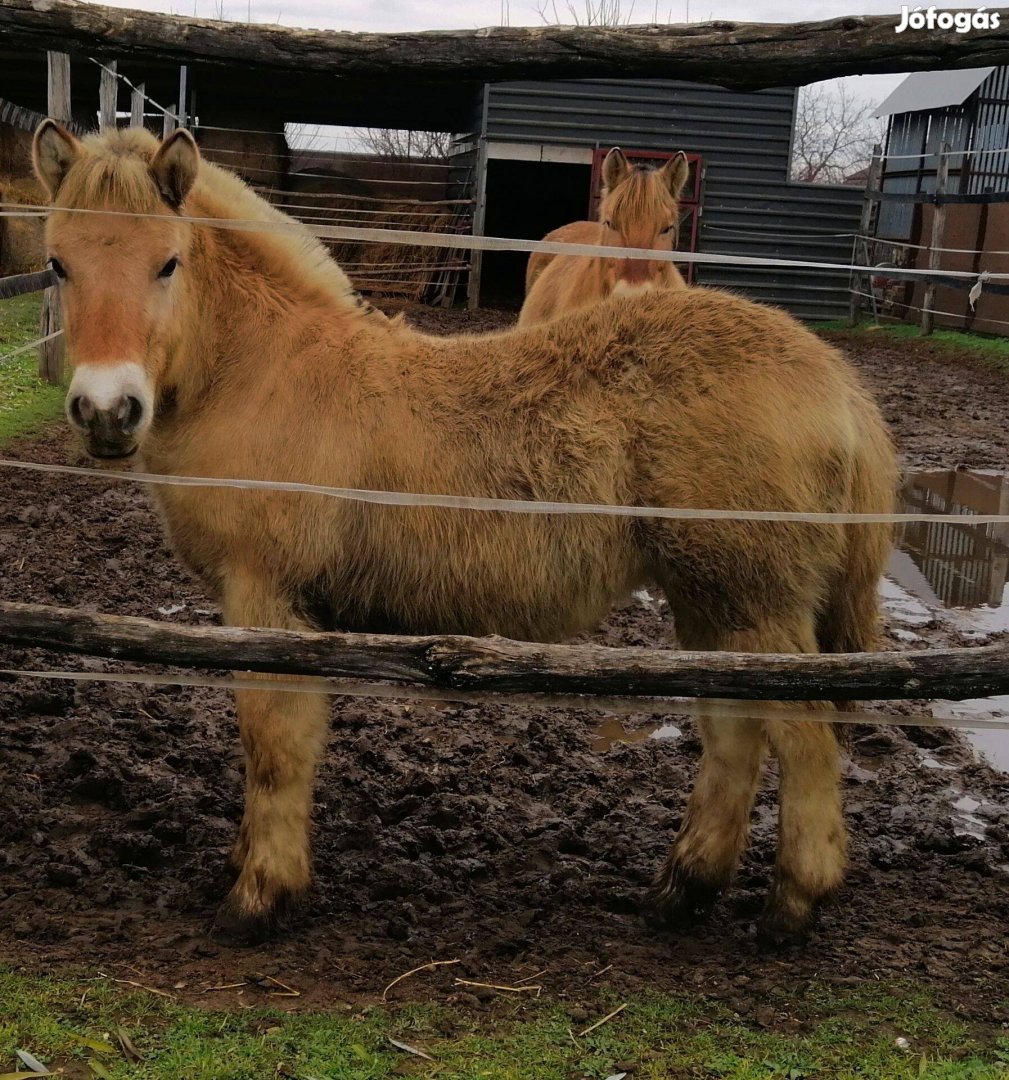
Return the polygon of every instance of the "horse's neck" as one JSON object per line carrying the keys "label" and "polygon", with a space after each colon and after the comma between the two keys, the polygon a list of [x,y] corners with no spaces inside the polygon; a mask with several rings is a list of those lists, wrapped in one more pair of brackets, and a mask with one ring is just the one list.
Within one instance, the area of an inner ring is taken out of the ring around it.
{"label": "horse's neck", "polygon": [[365,304],[356,305],[352,295],[345,302],[334,293],[331,297],[311,282],[305,283],[257,263],[254,247],[229,244],[208,231],[196,235],[189,260],[189,287],[182,335],[171,373],[173,396],[183,411],[201,405],[222,378],[260,381],[275,377],[289,369],[285,361],[299,349],[323,339],[335,355],[347,337],[386,318]]}

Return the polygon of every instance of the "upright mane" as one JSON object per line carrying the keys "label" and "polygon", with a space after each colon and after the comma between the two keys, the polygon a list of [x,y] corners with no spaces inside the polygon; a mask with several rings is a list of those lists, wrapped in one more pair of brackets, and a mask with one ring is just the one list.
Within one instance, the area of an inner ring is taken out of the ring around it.
{"label": "upright mane", "polygon": [[[301,223],[277,210],[235,175],[201,158],[198,179],[182,211],[186,216],[257,221],[284,226],[279,230],[243,231],[243,240],[256,246],[265,266],[270,266],[283,275],[330,295],[340,306],[361,309],[361,300],[346,274],[330,256],[323,244]],[[86,152],[68,173],[56,201],[57,205],[99,209],[119,209],[128,213],[153,214],[164,204],[149,167],[161,143],[145,129],[129,128],[86,136],[81,142]]]}

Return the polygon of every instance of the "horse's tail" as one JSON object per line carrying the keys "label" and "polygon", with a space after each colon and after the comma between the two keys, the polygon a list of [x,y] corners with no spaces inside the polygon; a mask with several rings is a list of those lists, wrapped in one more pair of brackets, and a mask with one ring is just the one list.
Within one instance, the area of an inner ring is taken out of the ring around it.
{"label": "horse's tail", "polygon": [[[852,524],[845,526],[845,545],[841,563],[831,585],[818,621],[817,638],[822,652],[871,652],[878,644],[881,630],[879,585],[892,549],[893,527],[885,524]],[[875,406],[869,405],[870,414],[861,416],[862,438],[849,486],[851,513],[889,513],[894,509],[898,476],[895,455],[892,443]]]}

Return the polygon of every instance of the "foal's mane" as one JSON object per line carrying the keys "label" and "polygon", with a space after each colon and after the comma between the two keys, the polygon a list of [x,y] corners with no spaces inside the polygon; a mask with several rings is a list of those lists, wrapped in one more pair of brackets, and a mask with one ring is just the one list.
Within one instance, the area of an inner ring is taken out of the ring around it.
{"label": "foal's mane", "polygon": [[[362,309],[349,278],[328,253],[325,247],[305,226],[270,205],[238,177],[201,158],[197,180],[181,211],[183,215],[257,221],[284,226],[277,230],[242,231],[244,241],[255,244],[258,252],[277,271],[329,296],[345,308]],[[161,143],[150,133],[137,127],[86,136],[82,141],[85,152],[68,173],[59,191],[57,205],[94,209],[113,209],[138,214],[160,213],[165,207],[149,167]]]}
{"label": "foal's mane", "polygon": [[604,195],[601,207],[603,218],[611,221],[617,230],[621,230],[623,226],[644,220],[660,219],[675,211],[678,203],[661,177],[659,170],[634,165],[625,179]]}

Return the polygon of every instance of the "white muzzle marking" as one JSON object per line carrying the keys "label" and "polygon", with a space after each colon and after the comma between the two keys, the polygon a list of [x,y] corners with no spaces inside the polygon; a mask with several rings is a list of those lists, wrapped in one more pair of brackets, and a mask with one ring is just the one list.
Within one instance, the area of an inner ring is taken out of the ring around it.
{"label": "white muzzle marking", "polygon": [[656,290],[656,285],[654,281],[650,280],[639,283],[630,283],[622,279],[618,279],[615,284],[612,295],[617,296],[633,296]]}
{"label": "white muzzle marking", "polygon": [[149,379],[142,366],[135,362],[122,362],[117,364],[83,364],[76,367],[67,395],[68,404],[76,398],[86,398],[92,410],[99,411],[119,410],[124,399],[128,397],[136,398],[142,404],[142,420],[135,433],[138,437],[149,427],[153,416],[154,393]]}

